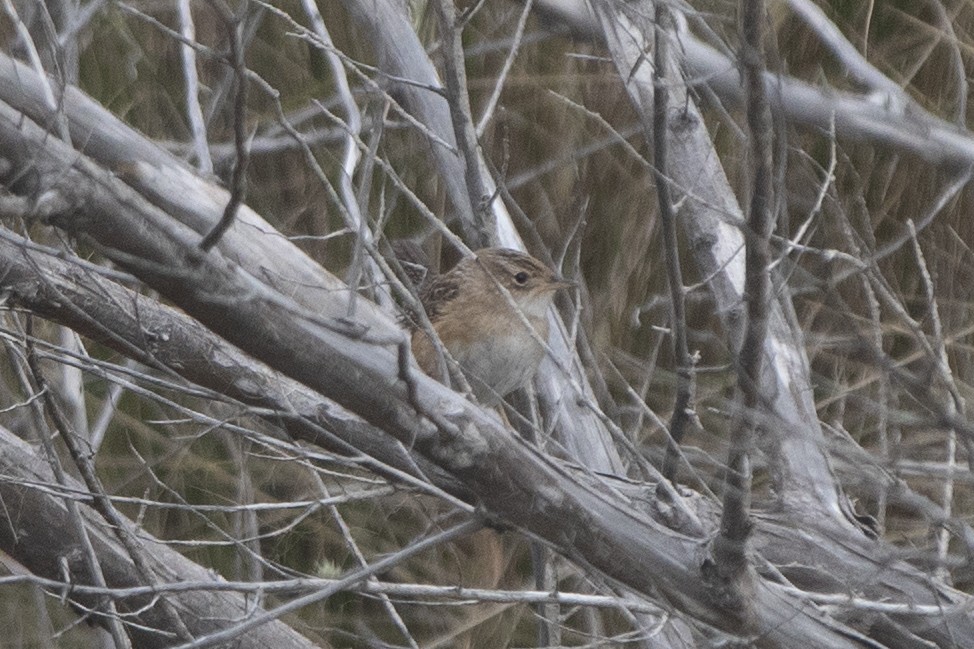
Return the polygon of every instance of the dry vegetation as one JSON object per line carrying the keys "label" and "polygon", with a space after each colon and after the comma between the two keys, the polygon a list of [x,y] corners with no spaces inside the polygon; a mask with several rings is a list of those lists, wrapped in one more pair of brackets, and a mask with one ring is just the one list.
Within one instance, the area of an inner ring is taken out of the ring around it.
{"label": "dry vegetation", "polygon": [[[965,527],[972,522],[971,426],[963,427],[974,380],[974,233],[968,160],[931,161],[902,146],[796,123],[777,113],[776,120],[775,290],[791,298],[808,360],[824,448],[857,513],[874,518],[882,539],[931,580],[969,594],[974,585]],[[334,578],[460,520],[461,510],[423,490],[377,476],[363,462],[289,440],[265,413],[141,363],[89,338],[77,338],[12,302],[0,315],[4,354],[0,385],[0,423],[21,438],[36,442],[44,416],[31,408],[27,337],[34,336],[44,369],[83,437],[105,431],[92,453],[98,474],[119,510],[142,529],[230,581],[275,581],[304,577]],[[528,249],[582,281],[581,291],[558,305],[569,326],[576,321],[585,369],[604,413],[633,444],[620,452],[637,480],[643,459],[661,465],[676,385],[668,293],[651,156],[636,112],[606,48],[546,13],[532,13],[480,144],[486,161]],[[309,19],[300,2],[248,3],[244,42],[250,78],[245,126],[251,149],[246,203],[335,276],[360,284],[363,298],[375,297],[356,255],[361,239],[348,226],[338,194],[347,119],[322,50],[299,33]],[[208,176],[230,184],[234,158],[233,70],[226,64],[227,28],[214,3],[192,2],[202,109],[213,172],[194,154],[178,31],[177,2],[50,3],[54,28],[93,10],[55,59],[45,25],[50,18],[35,2],[14,3],[56,83],[71,81],[124,121]],[[391,106],[370,40],[339,2],[323,2],[320,9],[362,114],[362,141],[382,164],[362,161],[353,182],[381,251],[397,237],[439,242],[430,223],[404,187],[460,234],[451,200],[432,158],[428,139]],[[819,4],[853,45],[929,114],[954,123],[966,139],[974,8],[970,0],[835,2]],[[387,598],[347,591],[284,617],[284,621],[322,647],[535,647],[537,619],[533,607],[515,600],[460,605],[434,593]],[[681,233],[689,347],[697,355],[695,411],[699,419],[686,437],[679,481],[719,505],[735,395],[734,354],[710,293]],[[529,538],[502,524],[410,558],[377,576],[382,583],[454,585],[533,591]],[[0,585],[0,622],[6,647],[90,647],[108,637],[29,580]],[[475,124],[491,99],[521,19],[522,4],[493,0],[459,7],[470,12],[463,34],[468,87]],[[816,34],[782,2],[769,2],[768,68],[824,87],[861,91]],[[743,111],[698,83],[693,90],[735,194],[746,205],[752,170]],[[644,618],[618,609],[562,606],[561,641],[565,646],[628,646]],[[106,265],[104,245],[3,211],[5,229]],[[755,506],[775,512],[775,430],[767,430],[754,454]],[[691,2],[701,21],[733,51],[738,47],[736,2]],[[591,567],[557,558],[560,591],[611,595],[616,587]],[[412,4],[413,25],[434,62],[442,56],[432,1]],[[10,9],[0,25],[4,53],[21,60],[28,55]],[[2,179],[19,196],[33,190],[24,175]],[[295,593],[254,594],[269,609]],[[700,647],[715,630],[687,620]],[[282,125],[281,116],[305,138],[300,147]],[[10,557],[5,575],[24,573]]]}

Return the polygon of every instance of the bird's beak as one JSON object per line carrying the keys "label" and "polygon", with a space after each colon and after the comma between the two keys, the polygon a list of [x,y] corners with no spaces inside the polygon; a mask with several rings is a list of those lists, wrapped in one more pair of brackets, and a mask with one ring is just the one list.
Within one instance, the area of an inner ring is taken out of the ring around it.
{"label": "bird's beak", "polygon": [[568,288],[574,288],[578,286],[578,283],[572,280],[567,279],[558,274],[553,274],[550,279],[550,285],[552,290],[558,290]]}

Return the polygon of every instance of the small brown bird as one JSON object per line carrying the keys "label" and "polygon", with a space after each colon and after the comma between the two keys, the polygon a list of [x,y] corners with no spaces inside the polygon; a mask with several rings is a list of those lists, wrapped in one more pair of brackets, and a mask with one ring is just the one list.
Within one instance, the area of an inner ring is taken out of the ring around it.
{"label": "small brown bird", "polygon": [[[450,271],[435,278],[422,293],[421,298],[431,324],[451,357],[459,363],[477,398],[483,405],[497,405],[506,394],[529,383],[543,358],[544,349],[537,339],[546,341],[549,333],[547,313],[557,290],[573,285],[533,257],[515,250],[500,248],[489,248],[476,251],[475,256],[463,259]],[[418,329],[412,333],[411,347],[419,365],[430,376],[439,376],[439,352],[426,330]]]}

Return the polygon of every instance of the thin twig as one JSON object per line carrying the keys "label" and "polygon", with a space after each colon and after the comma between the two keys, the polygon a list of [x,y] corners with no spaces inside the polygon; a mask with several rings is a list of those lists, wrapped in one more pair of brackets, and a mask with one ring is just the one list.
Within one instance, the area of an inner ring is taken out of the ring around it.
{"label": "thin twig", "polygon": [[[329,505],[328,510],[339,529],[348,549],[354,556],[360,567],[364,568],[368,566],[367,560],[353,536],[351,530],[336,505]],[[378,597],[392,622],[412,649],[420,648],[410,632],[406,623],[387,594],[381,592]],[[312,477],[326,500],[332,497],[319,473],[315,472]],[[379,583],[375,575],[369,577],[366,583],[374,585]]]}
{"label": "thin twig", "polygon": [[770,239],[774,224],[772,184],[772,124],[770,108],[763,79],[765,68],[763,49],[766,14],[764,0],[746,0],[742,12],[742,41],[741,60],[747,92],[747,117],[754,168],[751,200],[745,232],[746,240],[745,269],[746,273],[745,298],[748,319],[743,342],[737,361],[737,379],[740,396],[739,411],[732,426],[719,535],[714,544],[714,554],[718,568],[729,583],[732,593],[741,596],[739,589],[748,565],[746,547],[753,525],[750,515],[752,474],[750,458],[760,423],[759,410],[763,406],[760,382],[763,369],[769,305],[771,297],[770,266],[771,262]]}
{"label": "thin twig", "polygon": [[[106,580],[77,502],[71,499],[65,499],[64,503],[69,513],[69,518],[82,548],[85,565],[89,572],[89,577],[96,587],[107,588]],[[38,431],[39,436],[53,474],[60,485],[67,485],[67,478],[53,444],[53,439],[40,411],[47,408],[46,387],[38,384],[35,393],[42,396],[44,403],[36,401],[31,404],[37,409]],[[106,624],[115,644],[116,649],[124,649],[132,647],[117,612],[114,602],[111,598],[104,598],[99,602],[104,608]],[[27,365],[34,377],[35,384],[40,375],[36,370],[36,358],[33,353],[31,325],[32,321],[28,319],[27,339]],[[31,387],[27,377],[17,365],[18,375],[25,389]]]}
{"label": "thin twig", "polygon": [[[179,46],[185,85],[185,106],[198,170],[204,174],[212,174],[213,166],[207,139],[207,131],[202,109],[199,100],[199,76],[197,71],[196,50],[188,45],[182,44]],[[180,33],[186,41],[195,41],[195,26],[190,6],[190,0],[178,0],[177,5]]]}
{"label": "thin twig", "polygon": [[30,64],[40,81],[45,107],[53,113],[57,112],[59,102],[56,98],[48,76],[41,61],[40,55],[27,26],[21,19],[14,4],[11,0],[2,0],[3,9],[14,26],[15,31],[27,53]]}
{"label": "thin twig", "polygon": [[[622,597],[550,590],[507,590],[378,581],[367,581],[345,588],[343,592],[371,595],[386,594],[400,599],[414,598],[418,601],[435,599],[455,602],[459,607],[487,602],[517,604],[556,603],[566,607],[578,606],[627,610],[664,616],[665,612],[645,599],[633,599]],[[298,592],[315,592],[338,583],[336,579],[300,578],[262,582],[258,583],[224,580],[206,581],[182,581],[161,585],[157,588],[142,586],[122,588],[103,588],[87,585],[71,584],[30,574],[0,577],[0,587],[17,584],[32,584],[54,591],[70,588],[79,595],[101,595],[119,599],[142,597],[159,593],[210,592],[270,593],[291,594]],[[837,598],[843,595],[818,595],[823,598]],[[926,608],[935,609],[942,615],[944,608],[931,606]],[[855,599],[849,598],[850,605],[854,605]]]}
{"label": "thin twig", "polygon": [[477,138],[482,137],[494,113],[502,91],[515,59],[520,50],[528,17],[533,7],[534,0],[527,0],[524,4],[513,38],[510,51],[497,77],[492,94],[488,100],[480,119],[476,126],[475,133]]}
{"label": "thin twig", "polygon": [[490,201],[479,155],[477,137],[470,110],[460,29],[457,24],[454,0],[434,0],[433,5],[437,16],[442,44],[445,83],[452,122],[457,144],[465,163],[465,177],[468,197],[472,211],[478,221],[476,224],[463,224],[467,240],[477,248],[497,244],[496,226],[491,216]]}
{"label": "thin twig", "polygon": [[[141,579],[147,584],[155,584],[158,580],[147,565],[144,548],[130,528],[130,524],[114,507],[94,469],[91,452],[82,448],[79,437],[64,412],[58,400],[50,389],[40,369],[37,356],[33,351],[33,344],[28,341],[29,349],[27,360],[34,381],[45,395],[43,402],[45,410],[62,440],[91,495],[93,508],[111,525],[116,537],[125,549]],[[164,598],[161,601],[163,614],[181,639],[190,639],[192,635],[175,608],[169,600]]]}
{"label": "thin twig", "polygon": [[[347,219],[346,227],[358,234],[353,260],[351,265],[353,277],[347,278],[347,283],[354,288],[358,285],[358,277],[363,267],[378,303],[386,309],[392,309],[392,298],[382,283],[383,275],[372,258],[375,254],[363,255],[362,248],[375,248],[375,237],[361,209],[353,184],[355,173],[362,156],[358,144],[361,135],[363,120],[349,84],[342,58],[338,56],[328,30],[315,2],[311,0],[302,0],[302,6],[311,24],[312,31],[325,46],[320,51],[331,71],[335,89],[345,114],[345,121],[339,123],[345,130],[344,144],[338,184],[341,203],[344,208],[341,213]],[[352,290],[349,308],[352,312],[356,292]]]}
{"label": "thin twig", "polygon": [[254,615],[244,622],[177,647],[174,649],[201,649],[218,645],[227,642],[256,627],[277,619],[288,613],[325,600],[357,583],[367,580],[370,576],[389,569],[411,557],[438,545],[457,539],[477,531],[484,526],[476,516],[411,545],[369,566],[356,570],[325,588],[298,598],[271,610]]}
{"label": "thin twig", "polygon": [[672,343],[676,366],[677,386],[673,410],[669,424],[669,440],[662,468],[663,477],[672,481],[676,473],[679,457],[678,448],[691,421],[694,386],[693,361],[688,350],[685,305],[685,296],[676,231],[676,212],[667,171],[667,140],[669,136],[669,95],[667,84],[674,67],[670,63],[669,40],[672,29],[672,19],[667,2],[656,2],[655,15],[653,110],[653,131],[651,135],[654,155],[654,177],[657,194],[663,238],[662,242],[670,295]]}
{"label": "thin twig", "polygon": [[[221,12],[229,34],[231,64],[233,69],[235,84],[234,109],[234,137],[236,153],[230,185],[230,197],[220,220],[200,242],[199,246],[202,251],[209,251],[232,225],[239,207],[245,201],[247,186],[247,170],[250,158],[246,123],[248,78],[242,36],[247,3],[243,1],[241,15],[237,16]],[[212,6],[219,7],[222,3],[216,2]]]}
{"label": "thin twig", "polygon": [[[925,296],[928,302],[927,307],[932,328],[932,345],[938,355],[931,360],[937,368],[937,373],[947,386],[951,398],[946,400],[946,410],[953,417],[965,415],[964,401],[954,381],[951,372],[934,284],[917,237],[915,227],[912,220],[908,220],[907,225],[912,237],[913,247]],[[946,452],[946,465],[948,469],[943,485],[941,502],[946,520],[952,516],[954,500],[954,475],[957,463],[957,431],[951,428],[947,431]],[[945,527],[941,527],[936,533],[938,566],[935,570],[935,577],[944,584],[949,584],[950,572],[947,566],[947,557],[951,532]]]}
{"label": "thin twig", "polygon": [[[91,445],[93,452],[97,452],[103,441],[108,428],[117,413],[118,404],[124,391],[124,387],[117,383],[112,383],[109,387],[101,408],[89,432],[89,444]],[[126,359],[125,366],[133,370],[136,366],[136,362],[131,359]]]}
{"label": "thin twig", "polygon": [[953,26],[953,22],[946,9],[942,0],[926,0],[925,4],[935,13],[938,25],[944,31],[944,36],[933,39],[937,44],[943,43],[950,51],[950,62],[954,75],[953,81],[957,84],[956,95],[956,104],[953,121],[961,128],[966,128],[967,122],[967,104],[969,93],[969,85],[964,56],[961,50],[961,41]]}

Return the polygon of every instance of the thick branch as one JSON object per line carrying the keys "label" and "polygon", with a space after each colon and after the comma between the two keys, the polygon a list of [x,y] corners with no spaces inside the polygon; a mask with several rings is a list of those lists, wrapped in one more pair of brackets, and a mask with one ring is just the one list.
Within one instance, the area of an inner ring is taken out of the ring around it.
{"label": "thick branch", "polygon": [[172,372],[193,383],[253,407],[272,411],[264,417],[272,424],[281,426],[295,439],[305,441],[340,454],[353,456],[380,474],[401,481],[423,484],[428,481],[452,494],[465,494],[460,482],[418,454],[411,453],[387,434],[299,383],[255,360],[183,313],[119,285],[80,263],[63,260],[59,251],[43,249],[5,230],[0,231],[0,275],[13,303],[65,326],[147,365]]}

